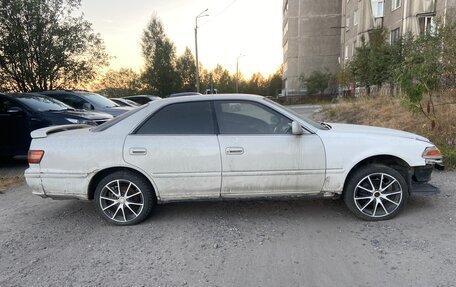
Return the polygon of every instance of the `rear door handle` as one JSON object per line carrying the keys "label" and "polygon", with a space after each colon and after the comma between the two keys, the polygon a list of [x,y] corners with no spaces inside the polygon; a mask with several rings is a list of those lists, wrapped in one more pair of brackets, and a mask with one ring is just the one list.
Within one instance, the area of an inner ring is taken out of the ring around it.
{"label": "rear door handle", "polygon": [[226,148],[226,154],[229,155],[240,155],[244,154],[244,149],[241,147],[230,147]]}
{"label": "rear door handle", "polygon": [[147,153],[147,149],[145,148],[130,148],[129,150],[129,154],[132,155],[146,155]]}

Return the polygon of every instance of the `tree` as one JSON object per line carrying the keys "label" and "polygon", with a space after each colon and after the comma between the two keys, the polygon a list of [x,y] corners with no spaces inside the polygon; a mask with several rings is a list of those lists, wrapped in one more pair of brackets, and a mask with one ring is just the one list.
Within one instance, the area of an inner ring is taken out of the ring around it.
{"label": "tree", "polygon": [[369,94],[370,86],[376,85],[380,87],[385,83],[395,83],[394,72],[394,67],[402,61],[402,44],[401,40],[391,45],[387,42],[387,33],[385,29],[380,28],[369,31],[369,42],[366,41],[365,36],[361,37],[361,46],[356,48],[356,51],[352,59],[345,68],[349,70],[344,72],[344,77],[349,75],[353,80],[362,86],[366,87]]}
{"label": "tree", "polygon": [[266,96],[274,97],[278,95],[278,91],[282,89],[282,80],[283,70],[283,66],[281,66],[276,72],[268,77],[267,82],[267,91]]}
{"label": "tree", "polygon": [[122,97],[137,94],[144,88],[141,82],[140,75],[131,69],[122,68],[118,70],[110,70],[104,74],[101,78],[92,85],[92,89],[96,91],[109,97]]}
{"label": "tree", "polygon": [[80,5],[80,0],[1,0],[0,5],[0,76],[8,83],[6,89],[25,92],[76,86],[94,79],[99,68],[107,64],[108,59],[101,36],[94,33],[90,23],[81,16],[77,17],[74,16]]}
{"label": "tree", "polygon": [[319,94],[323,94],[325,90],[329,87],[329,83],[331,79],[331,75],[328,71],[324,72],[320,71],[313,71],[310,76],[306,78],[305,75],[300,76],[301,82],[305,83],[305,84],[307,88],[307,94],[312,95]]}
{"label": "tree", "polygon": [[179,56],[176,62],[176,70],[178,77],[178,92],[189,91],[196,91],[196,69],[195,60],[191,51],[187,46],[183,55]]}
{"label": "tree", "polygon": [[165,97],[175,92],[178,88],[178,74],[176,70],[176,58],[174,45],[164,32],[163,26],[160,20],[157,16],[153,16],[144,31],[141,42],[143,56],[145,60],[145,69],[142,78],[144,82],[151,91],[162,97]]}

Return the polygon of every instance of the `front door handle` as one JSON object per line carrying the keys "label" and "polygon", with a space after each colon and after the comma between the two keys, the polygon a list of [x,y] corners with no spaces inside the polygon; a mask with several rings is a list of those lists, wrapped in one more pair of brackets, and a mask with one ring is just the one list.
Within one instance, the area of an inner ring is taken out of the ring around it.
{"label": "front door handle", "polygon": [[132,155],[146,155],[147,153],[147,149],[145,148],[130,148],[129,150],[129,154]]}
{"label": "front door handle", "polygon": [[244,149],[241,147],[230,147],[226,148],[226,154],[229,155],[240,155],[244,154]]}

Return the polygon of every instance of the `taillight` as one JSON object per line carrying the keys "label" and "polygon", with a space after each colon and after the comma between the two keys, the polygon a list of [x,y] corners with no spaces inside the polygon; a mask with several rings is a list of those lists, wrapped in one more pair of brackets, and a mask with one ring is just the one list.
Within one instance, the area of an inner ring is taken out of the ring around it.
{"label": "taillight", "polygon": [[422,156],[424,159],[441,159],[442,157],[442,155],[440,151],[437,147],[433,146],[431,147],[427,147],[423,153]]}
{"label": "taillight", "polygon": [[44,151],[42,150],[29,150],[28,155],[28,163],[33,164],[39,164],[41,161],[44,154]]}

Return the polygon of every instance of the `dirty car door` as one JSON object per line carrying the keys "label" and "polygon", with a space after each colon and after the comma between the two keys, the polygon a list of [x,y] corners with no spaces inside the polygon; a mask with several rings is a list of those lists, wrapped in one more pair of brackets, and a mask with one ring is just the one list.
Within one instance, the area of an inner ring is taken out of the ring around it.
{"label": "dirty car door", "polygon": [[158,190],[159,195],[162,200],[173,200],[197,198],[220,198],[221,178],[221,166],[220,151],[215,130],[215,121],[210,101],[201,101],[170,104],[164,107],[155,113],[140,126],[136,132],[127,137],[124,147],[124,156],[125,160],[147,172],[153,180]]}
{"label": "dirty car door", "polygon": [[291,134],[291,120],[272,109],[257,102],[241,101],[215,101],[215,108],[220,131],[219,138],[222,160],[222,197],[245,197],[260,196],[293,195],[319,193],[323,185],[325,174],[325,154],[322,141],[317,135],[309,133],[300,136]]}

